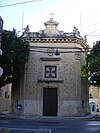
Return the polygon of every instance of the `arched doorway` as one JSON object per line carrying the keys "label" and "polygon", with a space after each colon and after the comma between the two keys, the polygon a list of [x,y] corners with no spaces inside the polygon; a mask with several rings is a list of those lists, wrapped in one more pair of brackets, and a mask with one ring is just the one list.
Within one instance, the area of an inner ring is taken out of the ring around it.
{"label": "arched doorway", "polygon": [[90,108],[91,112],[96,112],[96,103],[92,102],[90,104]]}

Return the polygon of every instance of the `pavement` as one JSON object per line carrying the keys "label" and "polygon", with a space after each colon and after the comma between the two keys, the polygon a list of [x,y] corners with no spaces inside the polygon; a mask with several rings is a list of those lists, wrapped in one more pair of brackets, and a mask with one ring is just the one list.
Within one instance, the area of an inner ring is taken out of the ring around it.
{"label": "pavement", "polygon": [[[39,120],[55,120],[53,121],[62,120],[70,120],[68,119],[73,120],[85,120],[92,121],[92,120],[96,121],[100,120],[100,114],[89,114],[84,116],[78,117],[71,117],[59,116],[55,117],[51,116],[53,117],[49,116],[51,117],[41,116],[25,116],[17,115],[7,112],[2,112],[0,113],[0,117],[1,121],[3,119],[7,120],[5,119],[24,119]],[[51,133],[51,130],[43,129],[34,129],[34,133]],[[0,133],[10,133],[10,130],[4,127],[0,127]]]}
{"label": "pavement", "polygon": [[80,116],[75,117],[77,116],[73,117],[59,116],[23,116],[14,114],[7,112],[1,112],[0,115],[0,119],[54,119],[58,120],[63,119],[70,119],[74,120],[75,119],[88,120],[100,120],[100,114],[95,114],[97,113],[93,114],[90,114],[83,116],[78,117]]}

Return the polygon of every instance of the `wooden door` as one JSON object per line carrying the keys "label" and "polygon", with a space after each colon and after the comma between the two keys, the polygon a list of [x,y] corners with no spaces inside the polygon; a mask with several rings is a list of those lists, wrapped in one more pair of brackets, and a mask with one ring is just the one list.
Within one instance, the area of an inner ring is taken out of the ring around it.
{"label": "wooden door", "polygon": [[43,115],[46,116],[57,116],[57,88],[44,88],[43,91]]}

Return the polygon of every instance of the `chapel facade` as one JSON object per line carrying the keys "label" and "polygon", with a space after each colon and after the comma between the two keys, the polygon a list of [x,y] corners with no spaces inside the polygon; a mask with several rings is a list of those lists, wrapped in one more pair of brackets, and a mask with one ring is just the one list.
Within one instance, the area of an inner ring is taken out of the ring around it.
{"label": "chapel facade", "polygon": [[58,23],[52,18],[50,18],[50,20],[44,23],[45,27],[45,29],[38,32],[30,32],[28,25],[25,30],[24,39],[25,39],[29,42],[30,46],[30,53],[28,62],[26,63],[24,76],[20,83],[20,85],[16,86],[15,92],[13,88],[12,106],[12,110],[14,113],[18,113],[18,110],[16,108],[17,105],[20,104],[22,105],[22,110],[20,110],[20,113],[24,115],[47,116],[79,116],[84,115],[90,113],[89,106],[89,92],[87,84],[87,80],[81,77],[80,70],[81,66],[84,64],[85,60],[84,50],[87,49],[88,45],[86,44],[86,40],[81,37],[80,33],[76,27],[73,27],[73,31],[70,33],[65,32],[57,30]]}

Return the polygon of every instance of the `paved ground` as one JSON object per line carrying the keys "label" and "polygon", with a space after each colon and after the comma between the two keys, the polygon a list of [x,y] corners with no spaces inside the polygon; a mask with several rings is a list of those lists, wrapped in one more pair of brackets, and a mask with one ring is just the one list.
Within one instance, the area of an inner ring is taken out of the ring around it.
{"label": "paved ground", "polygon": [[18,118],[23,119],[44,119],[49,118],[53,119],[51,118],[55,119],[59,119],[57,120],[62,119],[85,119],[96,120],[100,120],[100,114],[89,114],[84,116],[78,117],[64,117],[66,116],[62,117],[63,116],[59,117],[53,117],[49,116],[51,117],[41,116],[25,116],[15,115],[7,112],[6,114],[6,112],[2,112],[0,115],[0,118],[4,118],[13,119],[20,119]]}
{"label": "paved ground", "polygon": [[[3,114],[3,112],[0,116],[0,133],[32,133],[73,133],[74,131],[78,133],[100,133],[100,119],[99,114],[91,114],[81,117],[53,117],[35,116],[20,116],[12,114],[6,113],[8,114]],[[1,127],[6,127],[8,128],[7,129],[4,129]],[[7,130],[8,129],[10,132],[7,131]]]}
{"label": "paved ground", "polygon": [[[93,118],[94,115],[90,115],[82,117],[50,117],[38,117],[40,116],[34,117],[27,117],[29,118],[24,117],[20,117],[10,114],[8,115],[4,115],[4,117],[1,117],[0,120],[0,128],[5,127],[10,131],[9,133],[100,133],[100,121],[97,119]],[[0,133],[8,133],[8,132],[1,131]]]}

